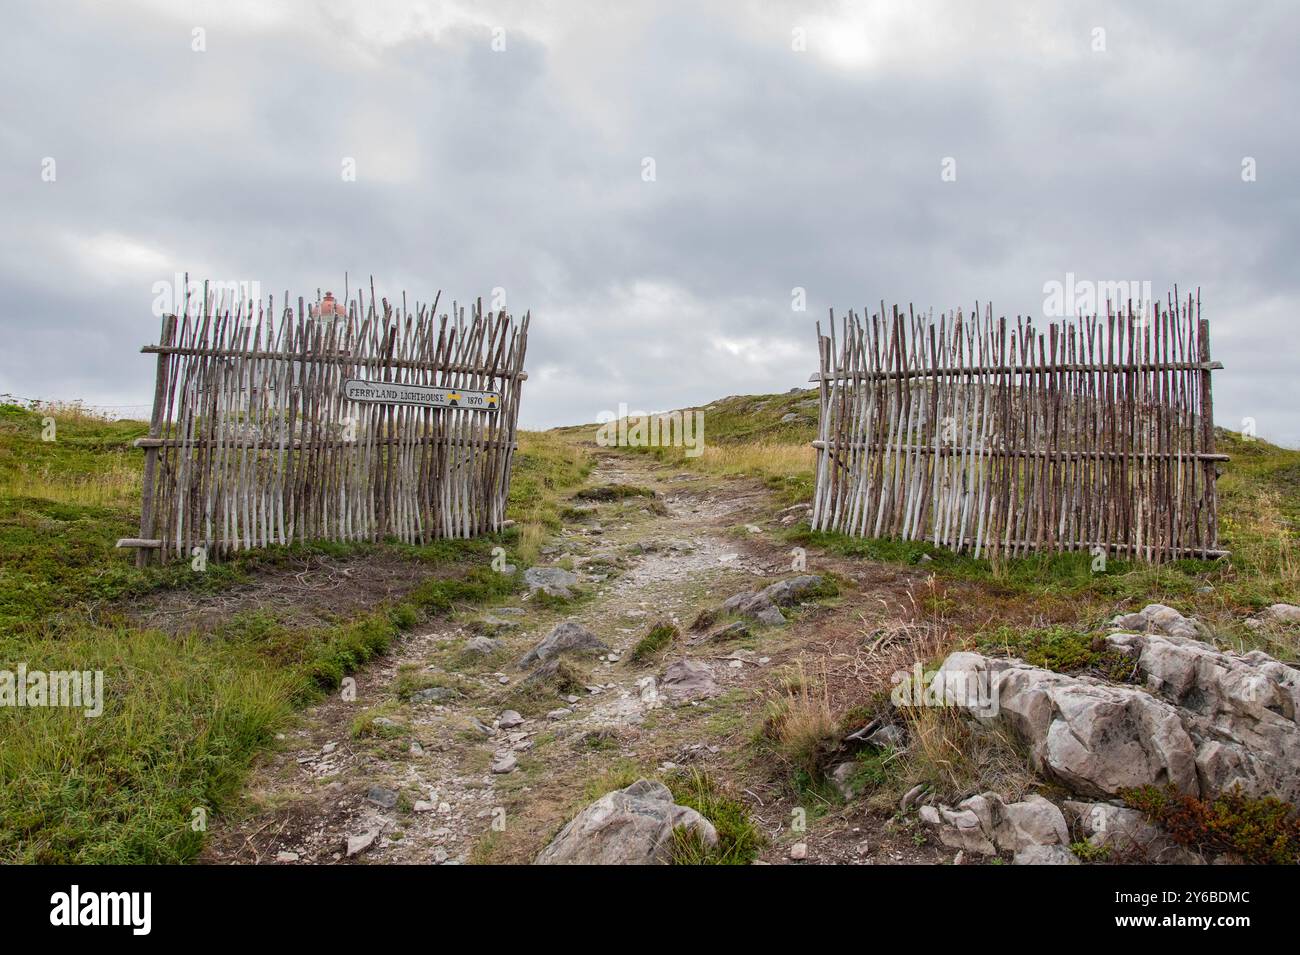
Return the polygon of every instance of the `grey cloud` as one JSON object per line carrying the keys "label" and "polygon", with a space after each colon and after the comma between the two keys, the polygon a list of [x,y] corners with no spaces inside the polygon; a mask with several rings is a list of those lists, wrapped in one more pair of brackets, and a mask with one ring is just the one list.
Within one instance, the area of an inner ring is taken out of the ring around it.
{"label": "grey cloud", "polygon": [[[1300,142],[1292,116],[1299,86],[1291,45],[1300,13],[1281,0],[1235,9],[1213,5],[1017,3],[996,14],[974,5],[916,4],[884,16],[858,4],[351,4],[304,1],[283,7],[195,4],[193,14],[158,2],[33,6],[15,10],[0,43],[0,75],[8,94],[0,126],[0,174],[7,212],[0,224],[0,392],[128,405],[148,401],[150,365],[137,348],[155,335],[150,286],[186,269],[261,281],[265,292],[307,294],[373,273],[384,291],[467,300],[505,286],[512,310],[535,313],[524,424],[540,426],[586,420],[618,404],[667,409],[735,392],[782,390],[804,381],[814,361],[813,321],[885,300],[943,309],[991,300],[1000,314],[1039,314],[1046,280],[1150,280],[1156,293],[1199,285],[1220,360],[1215,406],[1225,426],[1254,416],[1264,436],[1300,445],[1300,413],[1290,399],[1297,349],[1293,323],[1300,196],[1289,162]],[[825,53],[864,16],[867,54]],[[190,27],[207,23],[208,52],[190,51]],[[810,51],[790,50],[791,28],[807,25]],[[57,157],[58,182],[40,182],[41,157]],[[808,312],[790,311],[791,287],[808,289]],[[1258,160],[1258,182],[1240,181],[1242,156]],[[491,51],[491,25],[507,29],[507,52]],[[958,181],[940,182],[942,157],[956,157]],[[340,181],[342,157],[356,158],[358,182]],[[641,182],[641,157],[655,157],[658,181]],[[1106,28],[1107,52],[1089,50],[1093,27]]]}

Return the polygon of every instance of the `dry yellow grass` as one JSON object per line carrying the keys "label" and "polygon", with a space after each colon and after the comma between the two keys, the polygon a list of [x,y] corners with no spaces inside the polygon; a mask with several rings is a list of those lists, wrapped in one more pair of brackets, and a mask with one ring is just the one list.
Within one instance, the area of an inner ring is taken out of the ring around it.
{"label": "dry yellow grass", "polygon": [[922,782],[947,801],[955,801],[984,790],[994,789],[1012,798],[1019,798],[1034,781],[1025,759],[1009,735],[993,726],[976,723],[952,708],[931,706],[911,706],[898,708],[907,726],[909,745],[902,755],[898,789],[905,789]]}
{"label": "dry yellow grass", "polygon": [[815,450],[807,443],[777,443],[761,442],[752,444],[707,445],[697,460],[699,467],[708,472],[723,475],[771,476],[782,477],[804,474],[812,475],[815,463]]}
{"label": "dry yellow grass", "polygon": [[719,477],[798,478],[811,482],[815,466],[815,450],[806,442],[775,442],[762,441],[749,443],[705,444],[701,454],[689,457],[681,447],[655,448],[658,458],[676,467],[691,468],[710,475]]}
{"label": "dry yellow grass", "polygon": [[31,411],[40,415],[53,417],[60,424],[75,424],[79,425],[96,424],[105,424],[115,420],[109,415],[86,405],[78,399],[73,401],[33,401],[28,406]]}
{"label": "dry yellow grass", "polygon": [[838,723],[832,710],[827,683],[824,679],[816,685],[810,683],[801,660],[795,669],[784,676],[782,688],[769,700],[767,717],[764,724],[764,733],[777,755],[793,769],[814,778],[819,775],[827,751],[833,746],[837,736]]}
{"label": "dry yellow grass", "polygon": [[[1228,485],[1220,521],[1220,535],[1232,542],[1234,560],[1253,568],[1265,569],[1281,580],[1293,584],[1300,583],[1300,555],[1297,555],[1295,533],[1282,512],[1282,496],[1277,490],[1264,487],[1238,488],[1227,479],[1220,482],[1221,492]],[[1233,499],[1233,492],[1241,496]]]}
{"label": "dry yellow grass", "polygon": [[54,501],[60,503],[93,506],[116,506],[139,503],[142,476],[136,462],[123,459],[94,472],[76,475],[52,470],[48,467],[34,468],[20,468],[0,477],[0,498],[30,497]]}

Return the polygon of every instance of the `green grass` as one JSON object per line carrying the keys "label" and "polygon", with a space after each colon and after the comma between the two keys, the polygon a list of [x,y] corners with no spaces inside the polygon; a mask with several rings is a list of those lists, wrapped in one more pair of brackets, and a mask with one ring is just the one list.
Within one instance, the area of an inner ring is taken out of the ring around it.
{"label": "green grass", "polygon": [[[753,821],[747,805],[733,795],[710,774],[697,770],[683,770],[670,774],[661,780],[671,792],[675,803],[695,809],[715,827],[719,838],[716,846],[710,848],[692,831],[681,827],[674,831],[672,863],[676,865],[743,865],[751,863],[765,843],[762,832]],[[655,779],[655,774],[645,772],[633,761],[624,759],[616,761],[600,775],[590,780],[584,788],[583,799],[589,803],[612,791],[625,788],[642,778]]]}
{"label": "green grass", "polygon": [[255,655],[197,638],[174,638],[155,632],[91,630],[29,645],[26,657],[31,667],[104,670],[105,712],[98,718],[85,718],[79,710],[55,708],[0,710],[0,861],[7,863],[169,863],[191,859],[203,845],[202,819],[236,795],[249,760],[289,719],[294,701],[308,694],[311,680],[304,672],[264,667]]}
{"label": "green grass", "polygon": [[[88,627],[7,647],[6,660],[19,659],[31,669],[103,670],[106,708],[100,717],[86,719],[79,709],[0,709],[0,861],[55,863],[174,863],[190,860],[202,847],[202,833],[191,828],[195,810],[218,813],[237,792],[252,756],[286,725],[296,709],[338,686],[343,677],[386,650],[394,638],[428,606],[443,608],[447,581],[435,580],[416,590],[403,603],[334,625],[310,630],[285,627],[264,613],[238,614],[210,636],[172,636],[155,631]],[[457,600],[485,599],[501,585],[492,573],[477,586],[461,580],[454,589]]]}
{"label": "green grass", "polygon": [[[590,467],[583,452],[553,435],[521,434],[507,511],[520,527],[497,537],[423,545],[317,543],[249,552],[195,574],[186,563],[136,569],[130,553],[114,549],[116,539],[137,533],[141,456],[129,443],[147,430],[142,422],[106,422],[75,407],[34,410],[0,404],[0,669],[103,670],[105,711],[95,719],[65,708],[0,708],[0,862],[93,863],[171,863],[192,860],[204,844],[202,818],[220,812],[237,795],[252,758],[289,723],[296,709],[338,686],[344,676],[386,650],[395,638],[423,618],[489,603],[518,591],[518,577],[490,570],[491,549],[501,544],[521,567]],[[413,561],[425,572],[422,580],[391,604],[311,627],[286,625],[270,613],[238,612],[211,633],[174,635],[132,626],[124,611],[135,597],[168,589],[212,594],[310,554],[357,560],[372,554]],[[56,441],[42,441],[42,418],[54,416]]]}
{"label": "green grass", "polygon": [[709,846],[691,829],[679,826],[674,832],[673,865],[748,865],[756,858],[764,843],[763,836],[751,817],[747,805],[727,792],[711,775],[697,770],[672,775],[664,782],[672,792],[676,803],[696,810],[713,825],[719,837],[716,846]]}
{"label": "green grass", "polygon": [[579,448],[554,432],[520,432],[519,439],[520,448],[514,460],[508,502],[508,514],[521,524],[518,547],[522,559],[530,563],[536,562],[542,541],[548,534],[559,530],[569,491],[583,483],[593,466],[590,458]]}
{"label": "green grass", "polygon": [[634,662],[642,662],[657,655],[670,646],[680,635],[679,630],[673,625],[666,623],[659,623],[651,627],[647,634],[638,641],[631,652],[630,659]]}
{"label": "green grass", "polygon": [[1003,626],[976,636],[974,648],[985,654],[1003,654],[1020,658],[1029,664],[1058,672],[1075,674],[1086,673],[1114,682],[1129,682],[1135,674],[1134,661],[1106,643],[1100,635],[1090,635],[1062,626],[1025,630]]}
{"label": "green grass", "polygon": [[574,495],[574,499],[601,502],[613,502],[638,497],[647,497],[652,498],[656,496],[655,492],[651,489],[633,485],[617,483],[582,489]]}

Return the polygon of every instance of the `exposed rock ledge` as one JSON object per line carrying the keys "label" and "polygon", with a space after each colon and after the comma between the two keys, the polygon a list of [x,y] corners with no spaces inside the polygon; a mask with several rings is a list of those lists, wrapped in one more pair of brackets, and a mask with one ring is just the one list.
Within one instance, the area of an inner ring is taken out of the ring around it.
{"label": "exposed rock ledge", "polygon": [[1146,685],[1115,684],[1057,673],[1021,662],[964,652],[950,654],[935,677],[935,692],[976,718],[995,721],[1015,732],[1029,747],[1033,769],[1077,793],[1106,799],[1129,787],[1170,785],[1191,796],[1212,797],[1239,785],[1249,795],[1271,795],[1293,803],[1300,801],[1300,730],[1295,719],[1300,707],[1300,671],[1258,651],[1243,654],[1222,651],[1184,634],[1199,631],[1199,625],[1167,607],[1152,605],[1141,613],[1118,619],[1131,626],[1139,616],[1149,632],[1110,634],[1109,644],[1134,658],[1136,674]]}

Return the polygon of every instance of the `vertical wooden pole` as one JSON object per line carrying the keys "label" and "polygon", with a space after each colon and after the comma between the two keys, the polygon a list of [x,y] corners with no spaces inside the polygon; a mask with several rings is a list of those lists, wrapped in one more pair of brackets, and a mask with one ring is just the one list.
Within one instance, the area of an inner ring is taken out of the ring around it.
{"label": "vertical wooden pole", "polygon": [[[154,494],[159,450],[158,446],[145,447],[145,456],[142,483],[142,500],[140,537],[147,540],[155,538]],[[150,422],[149,438],[160,439],[169,369],[172,355],[164,351],[158,354],[156,369],[155,392]],[[176,315],[171,314],[163,316],[160,343],[164,348],[172,344],[177,320]],[[151,548],[136,548],[136,567],[144,567],[150,561]]]}
{"label": "vertical wooden pole", "polygon": [[[1196,313],[1198,325],[1199,359],[1201,366],[1201,411],[1202,451],[1207,454],[1215,453],[1215,436],[1214,432],[1210,349],[1208,320],[1200,317],[1199,290],[1196,301]],[[1217,494],[1216,490],[1217,464],[1214,460],[1204,460],[1204,490],[1206,510],[1206,529],[1204,558],[1208,559],[1210,550],[1217,550]],[[1189,300],[1189,312],[1192,304]]]}

